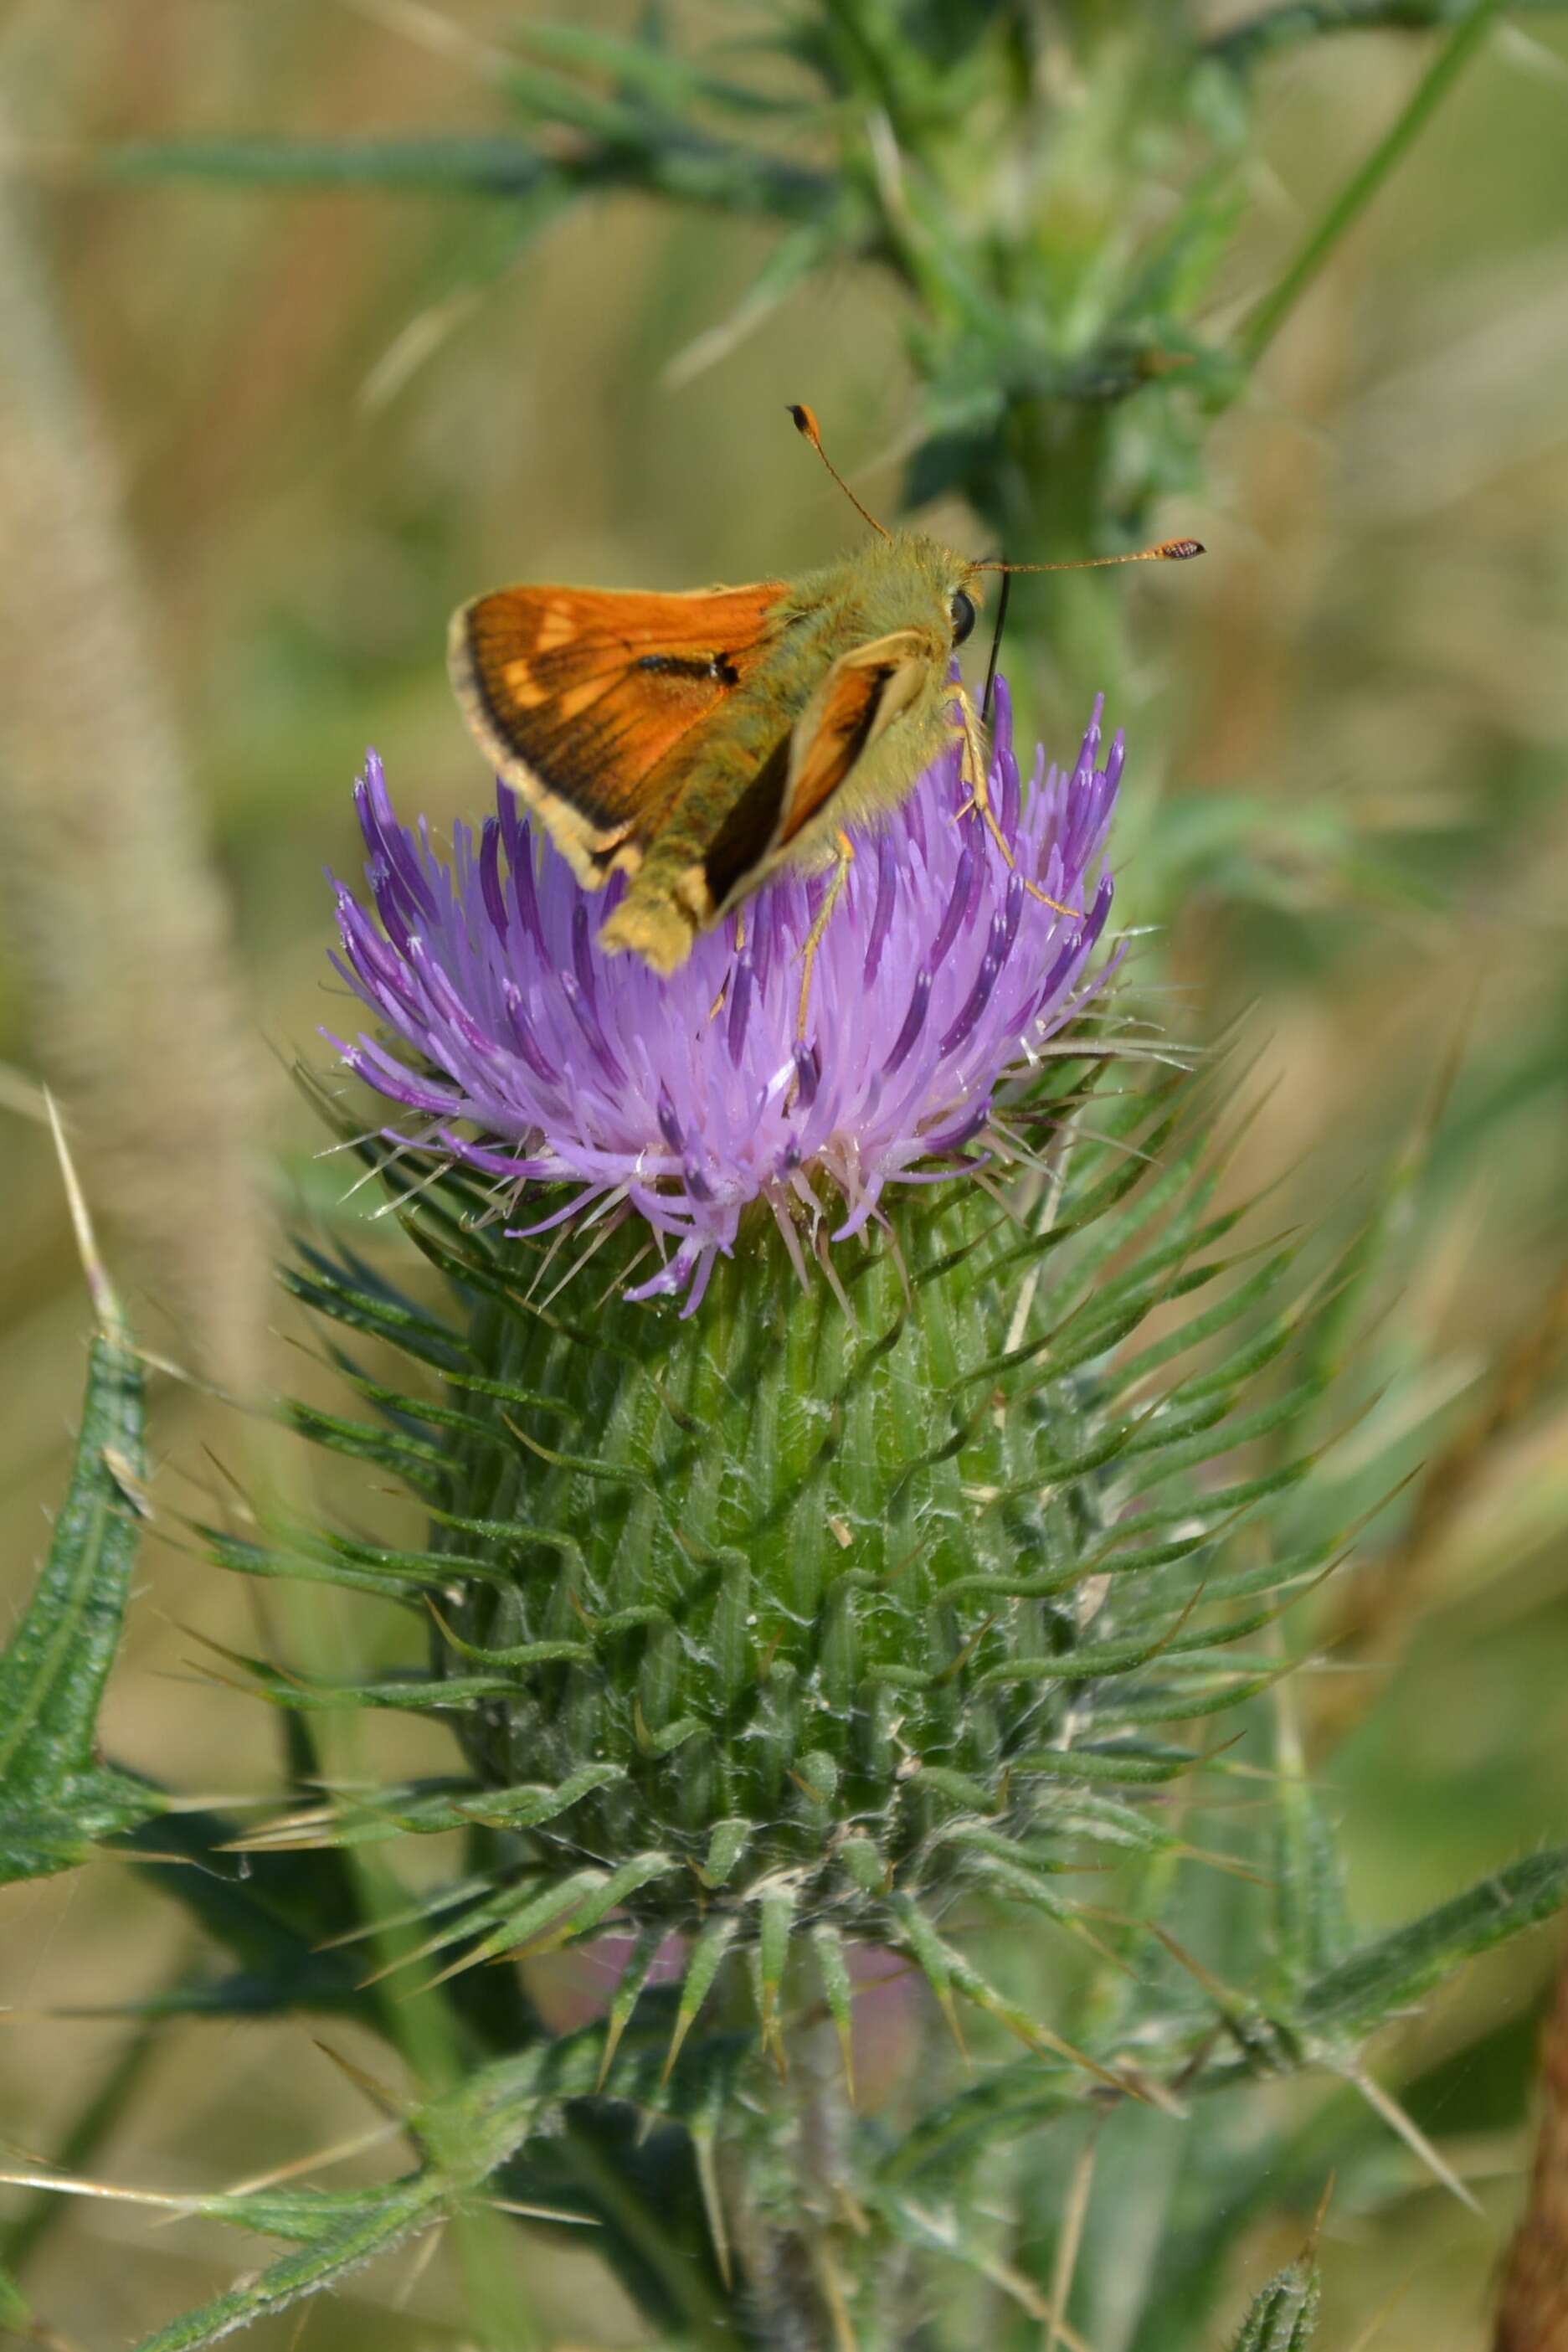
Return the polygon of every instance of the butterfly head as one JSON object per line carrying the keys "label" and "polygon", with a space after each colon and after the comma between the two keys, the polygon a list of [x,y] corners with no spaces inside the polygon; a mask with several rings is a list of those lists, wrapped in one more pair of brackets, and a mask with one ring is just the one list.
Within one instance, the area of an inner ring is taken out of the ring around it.
{"label": "butterfly head", "polygon": [[965,644],[974,631],[985,593],[974,562],[926,533],[899,531],[862,550],[856,561],[861,575],[861,604],[869,635],[915,627],[929,647],[931,656],[943,664]]}

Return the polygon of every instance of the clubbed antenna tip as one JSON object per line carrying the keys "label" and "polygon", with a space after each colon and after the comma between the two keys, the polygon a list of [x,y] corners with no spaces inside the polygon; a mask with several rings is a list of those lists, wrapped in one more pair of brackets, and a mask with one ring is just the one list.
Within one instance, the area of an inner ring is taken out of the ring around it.
{"label": "clubbed antenna tip", "polygon": [[891,536],[884,527],[863,505],[832,464],[823,446],[817,419],[811,408],[804,404],[787,404],[787,409],[796,428],[814,450],[835,482],[868,525],[885,539]]}

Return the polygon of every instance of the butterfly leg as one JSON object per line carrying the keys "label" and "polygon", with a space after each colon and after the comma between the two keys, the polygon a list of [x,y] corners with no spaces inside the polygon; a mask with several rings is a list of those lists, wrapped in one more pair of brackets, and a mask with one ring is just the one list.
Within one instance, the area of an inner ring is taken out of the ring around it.
{"label": "butterfly leg", "polygon": [[805,1035],[813,966],[816,955],[830,919],[845,885],[855,853],[850,836],[841,828],[836,836],[834,874],[801,950],[803,966],[797,1019],[797,1036],[803,1039]]}
{"label": "butterfly leg", "polygon": [[[965,808],[972,807],[986,824],[1009,868],[1016,869],[1016,856],[1001,831],[990,799],[988,772],[979,740],[977,721],[971,698],[962,685],[956,688],[961,714],[957,732],[964,748],[964,766],[971,797]],[[1024,886],[1030,894],[1059,914],[1078,919],[1082,911],[1058,902],[1024,876]]]}

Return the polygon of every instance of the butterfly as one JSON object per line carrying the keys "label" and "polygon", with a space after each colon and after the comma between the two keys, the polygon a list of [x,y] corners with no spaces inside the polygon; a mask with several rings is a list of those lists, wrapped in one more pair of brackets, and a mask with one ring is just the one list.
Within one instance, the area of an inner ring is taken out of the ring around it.
{"label": "butterfly", "polygon": [[[660,974],[682,965],[695,940],[785,866],[839,867],[807,945],[807,967],[853,853],[848,829],[892,810],[959,734],[975,809],[1011,859],[990,809],[973,706],[950,677],[953,656],[975,628],[986,572],[1065,568],[977,562],[923,532],[886,530],[867,512],[827,459],[811,410],[797,404],[789,414],[876,535],[868,545],[835,563],[790,578],[668,593],[525,585],[504,587],[463,604],[451,622],[448,667],[460,709],[495,771],[538,816],[584,887],[597,889],[621,872],[627,887],[598,932],[602,950],[634,951]],[[1113,562],[1200,553],[1195,541],[1174,541]]]}

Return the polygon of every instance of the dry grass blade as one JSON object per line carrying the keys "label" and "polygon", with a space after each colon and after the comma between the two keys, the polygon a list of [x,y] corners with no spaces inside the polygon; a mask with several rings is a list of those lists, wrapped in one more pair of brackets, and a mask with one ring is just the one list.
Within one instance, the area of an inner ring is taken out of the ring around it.
{"label": "dry grass blade", "polygon": [[57,331],[17,194],[0,192],[0,787],[8,919],[47,1074],[68,1106],[92,1192],[147,1248],[158,1293],[196,1338],[208,1368],[235,1387],[252,1387],[266,1293],[269,1223],[251,1181],[247,1150],[254,1088],[228,959],[227,913],[198,843],[170,718],[148,656],[108,455]]}
{"label": "dry grass blade", "polygon": [[[1540,1307],[1503,1351],[1486,1395],[1432,1460],[1418,1487],[1406,1529],[1383,1559],[1370,1563],[1343,1587],[1338,1616],[1325,1630],[1323,1645],[1339,1664],[1375,1664],[1393,1659],[1415,1622],[1426,1591],[1431,1561],[1458,1515],[1487,1474],[1495,1448],[1515,1427],[1541,1394],[1568,1341],[1568,1271],[1548,1286]],[[1315,1749],[1335,1743],[1353,1728],[1381,1687],[1378,1676],[1345,1675],[1322,1679],[1308,1688],[1312,1708],[1312,1743]]]}
{"label": "dry grass blade", "polygon": [[1494,2352],[1568,2352],[1568,1956],[1565,1952],[1543,2031],[1539,2064],[1542,2105],[1527,2206],[1508,2255],[1499,2299],[1493,2345]]}
{"label": "dry grass blade", "polygon": [[1098,2147],[1097,2122],[1074,2162],[1064,2203],[1051,2286],[1050,2307],[1042,2352],[1055,2352],[1058,2345],[1071,2342],[1065,2315],[1071,2296],[1087,2216]]}

